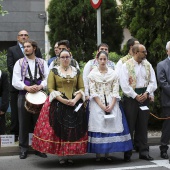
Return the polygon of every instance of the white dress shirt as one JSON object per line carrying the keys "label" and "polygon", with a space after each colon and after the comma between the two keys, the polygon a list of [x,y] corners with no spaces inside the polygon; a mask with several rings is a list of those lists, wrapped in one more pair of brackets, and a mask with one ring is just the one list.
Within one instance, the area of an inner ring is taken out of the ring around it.
{"label": "white dress shirt", "polygon": [[[135,63],[135,68],[134,68],[136,76],[136,88],[142,88],[146,87],[147,88],[146,91],[150,93],[153,93],[157,88],[157,84],[156,80],[155,73],[150,63],[150,77],[149,84],[147,84],[146,75],[146,71],[145,67],[142,62],[140,64],[133,59],[134,65]],[[128,96],[133,98],[134,99],[137,95],[137,94],[131,86],[130,87],[129,80],[129,75],[128,70],[126,66],[126,63],[124,63],[121,70],[120,82],[121,87],[124,93]]]}
{"label": "white dress shirt", "polygon": [[115,70],[119,76],[120,78],[121,69],[123,64],[122,60],[120,60],[116,63],[115,68]]}
{"label": "white dress shirt", "polygon": [[[26,86],[22,80],[21,71],[21,66],[19,62],[19,60],[15,63],[13,71],[12,84],[16,89],[20,90],[24,90],[25,85]],[[45,89],[47,85],[47,81],[49,70],[48,72],[48,67],[46,62],[44,59],[44,78],[41,83],[41,84],[43,87],[43,89]],[[33,59],[33,60],[26,57],[29,65],[32,76],[34,76],[35,68],[35,59]],[[38,70],[37,68],[37,79],[40,78],[39,68]],[[28,71],[27,69],[26,75],[25,77],[29,79],[30,79],[30,77],[28,73]]]}

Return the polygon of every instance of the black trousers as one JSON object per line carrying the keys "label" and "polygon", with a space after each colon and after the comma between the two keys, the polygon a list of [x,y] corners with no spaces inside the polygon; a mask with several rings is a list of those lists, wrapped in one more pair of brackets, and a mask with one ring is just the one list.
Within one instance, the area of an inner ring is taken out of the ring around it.
{"label": "black trousers", "polygon": [[[166,119],[168,120],[164,120],[162,127],[161,143],[160,150],[164,152],[168,150],[168,146],[170,138],[170,119]],[[163,117],[170,117],[170,107],[163,107],[162,109],[163,113]]]}
{"label": "black trousers", "polygon": [[[142,155],[147,155],[149,151],[148,152],[147,137],[148,124],[149,114],[149,110],[142,111],[140,108],[141,105],[136,101],[138,100],[132,98],[124,97],[123,104],[124,109],[126,118],[128,123],[129,128],[132,140],[133,142],[133,136],[134,130],[138,137],[139,154]],[[149,104],[149,99],[147,99],[142,105],[144,106],[148,106]],[[129,156],[131,156],[132,152],[129,152]]]}
{"label": "black trousers", "polygon": [[22,152],[26,152],[28,150],[29,146],[29,133],[32,132],[32,127],[34,127],[38,118],[39,114],[33,114],[27,111],[24,106],[25,102],[25,95],[20,95],[19,93],[18,98],[18,107],[19,113],[18,111],[19,115],[19,144],[21,151]]}
{"label": "black trousers", "polygon": [[6,123],[5,114],[1,115],[0,116],[0,135],[4,135],[6,131]]}
{"label": "black trousers", "polygon": [[15,134],[13,135],[18,136],[19,134],[19,127],[18,112],[18,107],[17,105],[18,101],[17,103],[18,99],[18,93],[20,92],[16,91],[13,91],[15,92],[10,92],[10,98],[11,114],[11,134]]}

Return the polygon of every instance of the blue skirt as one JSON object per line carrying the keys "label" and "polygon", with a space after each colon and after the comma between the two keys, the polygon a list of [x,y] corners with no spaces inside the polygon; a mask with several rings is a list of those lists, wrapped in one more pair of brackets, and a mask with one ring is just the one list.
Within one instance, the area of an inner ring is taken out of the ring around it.
{"label": "blue skirt", "polygon": [[117,152],[123,152],[134,149],[133,148],[133,147],[129,130],[125,115],[123,109],[120,103],[119,106],[122,113],[122,120],[124,129],[122,133],[111,133],[105,134],[107,133],[93,132],[88,131],[88,152],[91,153],[96,153],[101,154]]}

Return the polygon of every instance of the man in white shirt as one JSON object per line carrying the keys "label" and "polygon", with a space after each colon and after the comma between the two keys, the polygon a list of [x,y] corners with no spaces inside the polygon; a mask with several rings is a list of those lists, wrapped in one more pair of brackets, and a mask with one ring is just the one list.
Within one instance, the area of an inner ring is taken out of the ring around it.
{"label": "man in white shirt", "polygon": [[128,40],[126,45],[128,50],[128,54],[120,59],[117,63],[115,67],[116,72],[117,70],[118,76],[120,74],[120,70],[121,70],[123,64],[128,60],[133,57],[133,54],[132,49],[133,45],[138,44],[139,44],[139,42],[136,38],[132,38]]}
{"label": "man in white shirt", "polygon": [[[133,57],[123,64],[121,71],[121,73],[120,82],[121,87],[124,94],[124,99],[123,101],[124,109],[128,124],[132,139],[133,139],[133,132],[140,134],[140,137],[138,138],[139,146],[139,157],[140,159],[149,160],[149,161],[154,159],[153,158],[149,156],[149,152],[147,142],[147,131],[149,115],[149,109],[147,110],[141,110],[148,107],[149,105],[149,94],[154,92],[157,88],[155,73],[151,65],[146,59],[147,52],[145,46],[141,44],[137,44],[132,47],[133,55]],[[132,152],[125,152],[124,157],[125,160],[130,161],[130,158],[132,154]]]}
{"label": "man in white shirt", "polygon": [[[19,137],[20,155],[20,159],[24,159],[27,158],[27,154],[29,146],[28,145],[28,135],[30,131],[30,127],[32,127],[32,118],[33,120],[34,127],[39,115],[40,114],[33,114],[27,111],[25,107],[24,108],[25,100],[25,95],[27,92],[32,93],[38,92],[38,91],[46,88],[47,84],[48,71],[48,67],[46,61],[42,59],[35,56],[35,52],[37,48],[37,43],[31,40],[28,40],[23,43],[24,47],[25,57],[20,59],[15,63],[13,71],[12,84],[18,91],[19,89],[18,102],[18,108],[19,114],[18,112],[19,122]],[[35,154],[41,157],[46,158],[46,154],[36,151]]]}
{"label": "man in white shirt", "polygon": [[[117,73],[119,76],[120,78],[121,74],[121,70],[122,66],[125,62],[133,57],[133,54],[132,49],[133,45],[138,44],[139,44],[139,41],[135,38],[131,38],[127,41],[126,46],[128,50],[128,54],[120,59],[117,63],[115,67],[115,69]],[[134,151],[135,149],[137,153],[139,151],[138,144],[138,135],[141,135],[139,134],[134,133],[134,141],[133,146],[134,144]]]}

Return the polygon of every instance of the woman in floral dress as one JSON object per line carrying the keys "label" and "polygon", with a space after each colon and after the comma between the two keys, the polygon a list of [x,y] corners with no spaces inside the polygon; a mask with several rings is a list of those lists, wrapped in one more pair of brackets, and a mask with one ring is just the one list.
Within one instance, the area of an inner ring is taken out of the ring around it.
{"label": "woman in floral dress", "polygon": [[[73,164],[71,157],[71,155],[85,154],[87,151],[87,121],[84,104],[82,104],[85,99],[84,94],[84,87],[82,77],[79,71],[74,67],[70,65],[71,57],[70,52],[66,50],[60,51],[59,58],[60,64],[52,69],[49,74],[48,81],[48,89],[50,93],[49,97],[44,104],[40,114],[34,131],[32,143],[32,147],[37,150],[41,152],[46,153],[55,154],[59,156],[59,163],[62,165],[69,164]],[[80,108],[76,110],[79,104]]]}
{"label": "woman in floral dress", "polygon": [[97,58],[99,66],[93,69],[88,76],[89,81],[90,95],[90,111],[88,127],[89,134],[88,135],[88,152],[92,153],[96,153],[96,161],[101,161],[101,154],[105,154],[105,161],[112,161],[111,156],[110,158],[109,153],[118,152],[124,152],[132,149],[132,143],[127,123],[122,109],[119,105],[120,96],[119,95],[119,89],[118,76],[115,71],[111,69],[106,65],[108,59],[108,55],[105,51],[101,51],[97,54]]}

